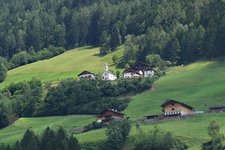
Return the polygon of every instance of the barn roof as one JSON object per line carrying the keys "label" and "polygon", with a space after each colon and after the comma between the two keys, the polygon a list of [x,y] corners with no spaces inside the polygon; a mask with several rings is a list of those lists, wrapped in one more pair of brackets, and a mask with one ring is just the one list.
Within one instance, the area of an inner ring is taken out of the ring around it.
{"label": "barn roof", "polygon": [[124,114],[114,109],[107,109],[103,110],[100,114],[100,115],[104,114],[104,113],[109,111],[112,112],[119,114],[124,115]]}
{"label": "barn roof", "polygon": [[161,105],[161,107],[164,107],[168,105],[168,104],[175,103],[179,104],[183,106],[192,110],[195,109],[193,107],[181,102],[173,100],[167,100],[166,102]]}
{"label": "barn roof", "polygon": [[88,71],[84,71],[79,74],[77,75],[79,76],[87,74],[90,74],[97,75],[93,73]]}
{"label": "barn roof", "polygon": [[131,67],[127,69],[139,70],[144,71],[150,70],[154,70],[155,71],[152,66],[149,65],[145,63],[141,62],[138,62],[136,63]]}
{"label": "barn roof", "polygon": [[144,70],[152,69],[152,66],[149,65],[145,63],[141,62],[137,62],[134,66],[134,67],[139,69]]}
{"label": "barn roof", "polygon": [[130,67],[132,68],[129,68],[125,70],[124,69],[124,73],[127,73],[132,72],[137,74],[141,74],[139,73],[140,69],[134,67]]}

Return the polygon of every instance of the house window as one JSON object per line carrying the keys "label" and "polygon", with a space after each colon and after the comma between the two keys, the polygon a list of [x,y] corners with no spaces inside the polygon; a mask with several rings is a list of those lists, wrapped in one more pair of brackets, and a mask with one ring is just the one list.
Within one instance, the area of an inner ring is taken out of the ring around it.
{"label": "house window", "polygon": [[173,107],[172,110],[175,110]]}
{"label": "house window", "polygon": [[174,106],[174,103],[172,103],[172,106]]}

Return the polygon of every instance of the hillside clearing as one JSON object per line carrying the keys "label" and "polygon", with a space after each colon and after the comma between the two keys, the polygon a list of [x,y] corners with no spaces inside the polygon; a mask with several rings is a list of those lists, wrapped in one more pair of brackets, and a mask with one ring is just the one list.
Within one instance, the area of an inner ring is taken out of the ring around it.
{"label": "hillside clearing", "polygon": [[128,108],[123,112],[130,117],[135,119],[135,118],[154,114],[158,114],[162,113],[162,108],[159,106],[168,99],[174,99],[185,103],[195,108],[195,110],[202,110],[207,111],[210,106],[216,106],[225,105],[225,72],[225,59],[221,59],[217,61],[209,61],[194,63],[190,65],[182,67],[174,67],[169,69],[166,76],[162,77],[155,82],[154,86],[155,90],[149,91],[143,93],[133,97],[131,103],[130,101]]}
{"label": "hillside clearing", "polygon": [[19,67],[12,70],[8,71],[8,75],[6,79],[3,83],[0,84],[0,88],[3,88],[11,83],[15,83],[26,80],[26,81],[30,80],[34,78],[38,79],[44,82],[49,81],[56,81],[61,80],[67,78],[77,78],[77,75],[81,72],[85,70],[86,70],[99,74],[103,73],[104,68],[103,68],[105,63],[108,63],[109,67],[109,69],[115,71],[116,69],[112,61],[112,56],[117,55],[119,59],[122,56],[124,48],[122,45],[118,50],[107,55],[103,56],[99,56],[99,48],[85,47],[77,48],[66,52],[53,58],[40,61]]}

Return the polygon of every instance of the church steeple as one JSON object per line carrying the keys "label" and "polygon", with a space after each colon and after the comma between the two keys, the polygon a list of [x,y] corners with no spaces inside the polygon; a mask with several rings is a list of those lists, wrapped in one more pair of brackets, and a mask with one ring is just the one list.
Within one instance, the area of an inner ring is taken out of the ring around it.
{"label": "church steeple", "polygon": [[108,71],[108,66],[105,62],[104,71]]}

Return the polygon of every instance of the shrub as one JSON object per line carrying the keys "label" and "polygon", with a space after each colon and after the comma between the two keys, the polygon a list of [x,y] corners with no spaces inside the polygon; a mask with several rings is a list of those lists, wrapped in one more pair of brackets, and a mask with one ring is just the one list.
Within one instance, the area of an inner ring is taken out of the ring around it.
{"label": "shrub", "polygon": [[179,139],[175,137],[169,132],[164,132],[159,129],[160,128],[155,127],[155,129],[149,133],[148,134],[141,132],[139,134],[136,138],[136,140],[134,146],[134,150],[168,150],[172,149],[177,150],[183,150],[188,148],[186,144],[184,143]]}
{"label": "shrub", "polygon": [[31,58],[31,56],[25,51],[23,51],[19,53],[14,55],[13,56],[11,60],[11,61],[15,66],[16,67],[27,64],[28,62]]}
{"label": "shrub", "polygon": [[123,145],[130,131],[131,127],[130,122],[127,120],[122,120],[124,121],[114,122],[109,125],[108,126],[106,130],[107,139],[106,142],[105,146],[108,150],[112,150],[121,149],[121,148]]}

